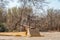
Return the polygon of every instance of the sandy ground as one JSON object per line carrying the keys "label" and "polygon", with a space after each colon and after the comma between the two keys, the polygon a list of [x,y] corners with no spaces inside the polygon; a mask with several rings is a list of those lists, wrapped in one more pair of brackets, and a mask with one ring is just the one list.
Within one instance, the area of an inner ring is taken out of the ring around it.
{"label": "sandy ground", "polygon": [[10,36],[0,36],[0,40],[60,40],[60,32],[40,32],[41,35],[44,35],[44,37],[22,37]]}

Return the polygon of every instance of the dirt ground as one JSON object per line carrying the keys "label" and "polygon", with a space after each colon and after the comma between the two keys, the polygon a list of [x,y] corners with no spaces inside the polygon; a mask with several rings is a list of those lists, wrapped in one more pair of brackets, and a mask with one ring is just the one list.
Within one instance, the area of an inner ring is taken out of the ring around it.
{"label": "dirt ground", "polygon": [[41,35],[44,35],[44,37],[23,37],[11,36],[0,36],[0,40],[60,40],[60,32],[40,32]]}

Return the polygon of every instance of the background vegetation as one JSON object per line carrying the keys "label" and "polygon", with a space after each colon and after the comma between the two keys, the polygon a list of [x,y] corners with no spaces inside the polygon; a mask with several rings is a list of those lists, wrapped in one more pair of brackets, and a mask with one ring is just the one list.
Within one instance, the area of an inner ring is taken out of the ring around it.
{"label": "background vegetation", "polygon": [[[30,28],[36,28],[39,29],[39,31],[60,31],[60,10],[57,10],[57,9],[55,10],[55,9],[48,9],[46,13],[44,13],[44,9],[43,9],[44,6],[43,5],[40,5],[41,7],[40,7],[41,10],[43,10],[43,13],[40,13],[40,15],[36,16],[35,13],[38,14],[38,13],[35,12],[34,14],[33,9],[31,6],[26,6],[27,4],[26,1],[23,1],[24,5],[22,7],[19,7],[17,8],[17,7],[9,8],[8,10],[4,11],[4,8],[0,7],[0,32],[18,32],[19,31],[20,32],[20,31],[25,31],[25,26],[24,25],[26,25],[29,26]],[[34,6],[37,6],[35,5],[36,3],[35,2],[36,0],[35,1],[29,1],[32,2],[34,4]],[[44,0],[43,1],[40,1],[41,3],[44,3]],[[41,14],[43,14],[42,16]],[[38,1],[37,2],[38,2]],[[38,8],[37,8],[38,9]],[[43,14],[44,13],[44,14]],[[46,13],[47,13],[47,14]],[[46,14],[46,15],[45,14]]]}

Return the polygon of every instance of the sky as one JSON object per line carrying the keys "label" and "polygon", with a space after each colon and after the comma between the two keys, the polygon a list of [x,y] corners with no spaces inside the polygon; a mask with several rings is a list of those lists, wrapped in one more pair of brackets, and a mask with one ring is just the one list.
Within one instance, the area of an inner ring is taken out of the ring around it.
{"label": "sky", "polygon": [[[48,6],[50,6],[48,8],[60,9],[60,0],[47,0],[47,2],[49,2]],[[20,4],[16,1],[18,0],[12,0],[14,1],[10,1],[7,7],[8,8],[10,8],[16,6],[23,5],[21,4]]]}
{"label": "sky", "polygon": [[[46,0],[47,3],[48,1],[48,6],[44,7],[44,11],[46,11],[44,13],[47,11],[47,9],[53,8],[54,9],[60,9],[60,0]],[[18,7],[19,7],[24,3],[20,2],[16,1],[18,0],[14,0],[12,1],[10,0],[8,6],[5,7],[10,8],[17,6]],[[35,15],[40,15],[38,14],[43,13],[43,11],[41,10],[39,10],[34,7],[33,8],[34,13],[39,13]],[[42,15],[44,14],[41,14],[41,16]]]}
{"label": "sky", "polygon": [[19,6],[19,2],[18,4],[17,0],[12,0],[14,1],[9,0],[8,6],[7,4],[6,6],[7,8],[11,8],[17,6]]}
{"label": "sky", "polygon": [[49,5],[49,8],[60,9],[60,0],[47,0],[49,3],[48,7]]}
{"label": "sky", "polygon": [[[44,13],[45,15],[47,13],[45,13],[47,10],[48,9],[52,8],[55,9],[60,9],[60,0],[46,0],[47,3],[48,1],[48,6],[45,6],[44,9],[45,12]],[[15,6],[19,7],[24,4],[21,2],[16,1],[18,0],[6,0],[9,1],[8,5],[6,5],[6,8],[8,8],[17,7]],[[34,13],[38,13],[39,14],[35,14],[37,15],[41,14],[39,15],[44,15],[39,13],[42,13],[44,12],[42,11],[43,10],[39,10],[34,7],[33,8]],[[37,3],[37,5],[38,5],[38,4]]]}

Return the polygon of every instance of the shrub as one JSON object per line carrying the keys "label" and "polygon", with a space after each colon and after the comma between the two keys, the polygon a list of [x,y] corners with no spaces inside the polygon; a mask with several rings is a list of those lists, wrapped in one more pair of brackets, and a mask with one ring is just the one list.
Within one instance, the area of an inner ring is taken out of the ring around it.
{"label": "shrub", "polygon": [[4,24],[3,23],[0,23],[0,32],[5,32],[9,30],[4,26]]}

